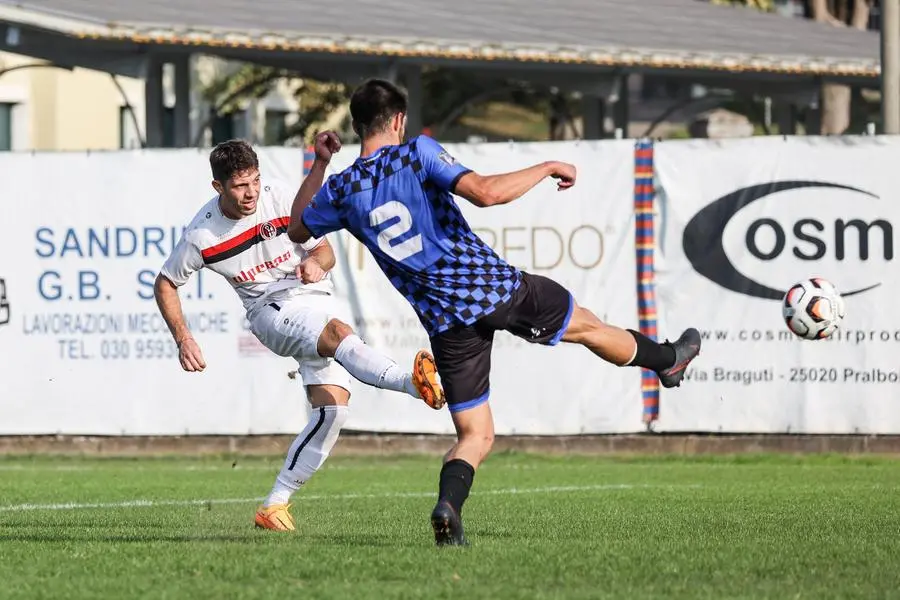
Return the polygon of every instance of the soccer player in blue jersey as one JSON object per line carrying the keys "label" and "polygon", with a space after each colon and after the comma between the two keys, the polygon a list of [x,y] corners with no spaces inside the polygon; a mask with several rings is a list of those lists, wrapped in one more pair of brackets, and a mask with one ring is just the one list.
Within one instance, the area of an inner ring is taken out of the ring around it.
{"label": "soccer player in blue jersey", "polygon": [[466,544],[460,512],[471,488],[475,471],[493,446],[494,428],[489,402],[491,352],[494,333],[503,330],[533,343],[552,346],[562,342],[581,344],[613,365],[642,367],[654,370],[665,388],[681,385],[686,366],[699,354],[701,342],[697,329],[688,329],[674,342],[656,343],[638,332],[605,324],[589,310],[578,305],[567,290],[551,279],[528,273],[508,264],[472,232],[455,202],[454,194],[482,208],[514,201],[549,176],[557,181],[559,191],[575,185],[576,167],[562,162],[546,162],[506,174],[482,175],[462,166],[432,138],[422,135],[404,143],[407,103],[404,92],[386,80],[369,80],[354,91],[350,104],[353,126],[362,143],[360,158],[344,171],[330,177],[320,190],[331,154],[340,150],[340,140],[332,131],[320,135],[327,137],[293,205],[288,235],[296,243],[345,228],[367,247],[396,289],[409,301],[428,333],[459,441],[446,454],[439,481],[439,497],[431,518],[437,545]]}

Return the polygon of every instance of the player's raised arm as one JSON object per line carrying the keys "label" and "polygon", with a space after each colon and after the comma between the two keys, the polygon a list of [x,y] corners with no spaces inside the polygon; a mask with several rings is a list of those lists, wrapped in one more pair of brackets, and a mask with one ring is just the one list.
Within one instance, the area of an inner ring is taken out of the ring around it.
{"label": "player's raised arm", "polygon": [[204,371],[206,364],[199,346],[194,339],[185,321],[177,286],[185,284],[192,274],[204,266],[199,250],[183,236],[165,263],[154,284],[154,296],[158,307],[179,349],[179,358],[182,368],[189,372]]}
{"label": "player's raised arm", "polygon": [[295,197],[292,205],[288,230],[288,238],[295,243],[303,243],[313,236],[303,221],[303,214],[323,184],[327,167],[333,154],[338,152],[341,147],[341,140],[333,130],[320,133],[316,136],[314,147],[316,157],[310,170],[304,179]]}
{"label": "player's raised arm", "polygon": [[574,185],[577,171],[573,165],[554,161],[541,163],[518,171],[493,175],[481,175],[461,165],[438,142],[424,135],[417,138],[417,150],[427,178],[440,188],[459,195],[477,206],[482,207],[505,204],[519,198],[547,177],[552,177],[558,180],[558,190],[565,190]]}
{"label": "player's raised arm", "polygon": [[481,175],[473,171],[461,177],[456,186],[454,193],[464,198],[479,207],[485,207],[504,204],[514,201],[529,191],[548,176],[558,180],[558,190],[562,191],[573,186],[575,182],[576,172],[574,165],[560,162],[545,162],[517,171],[493,175]]}

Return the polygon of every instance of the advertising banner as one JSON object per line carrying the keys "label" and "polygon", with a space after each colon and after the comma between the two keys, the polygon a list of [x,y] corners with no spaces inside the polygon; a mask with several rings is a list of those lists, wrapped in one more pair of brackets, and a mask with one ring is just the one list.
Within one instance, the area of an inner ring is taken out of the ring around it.
{"label": "advertising banner", "polygon": [[[657,251],[655,261],[660,336],[675,338],[684,327],[695,326],[703,336],[703,353],[687,372],[685,384],[678,390],[662,390],[657,430],[792,433],[899,433],[900,427],[897,393],[900,388],[900,317],[892,308],[892,299],[900,289],[897,267],[895,226],[900,223],[900,200],[894,175],[900,156],[900,139],[889,137],[833,138],[770,138],[718,141],[699,140],[662,142],[655,145]],[[846,315],[841,328],[830,340],[803,341],[789,332],[782,317],[781,300],[793,283],[814,276],[830,280],[845,297]]]}
{"label": "advertising banner", "polygon": [[[249,331],[237,296],[225,281],[205,269],[181,289],[182,307],[209,366],[203,373],[183,373],[177,360],[177,350],[153,298],[153,280],[192,216],[212,195],[207,151],[191,149],[97,153],[1,154],[0,170],[7,175],[4,231],[0,246],[0,434],[236,434],[293,433],[302,429],[308,417],[301,380],[287,377],[297,364],[265,350]],[[579,170],[578,186],[562,194],[548,181],[511,205],[481,210],[458,200],[476,232],[514,265],[555,279],[572,290],[578,301],[612,322],[635,328],[633,189],[633,145],[629,142],[582,143],[447,145],[457,160],[482,173],[509,171],[550,159],[574,162]],[[580,347],[536,348],[504,334],[497,336],[493,358],[492,401],[498,434],[561,434],[641,430],[640,372],[608,366]],[[429,341],[413,312],[356,240],[342,231],[329,237],[339,256],[335,273],[338,304],[365,340],[406,365]],[[350,430],[449,434],[454,429],[446,410],[435,412],[412,398],[353,383]],[[277,178],[296,187],[303,178],[303,151],[290,148],[259,148],[262,178]],[[334,159],[335,172],[357,157],[349,146]]]}

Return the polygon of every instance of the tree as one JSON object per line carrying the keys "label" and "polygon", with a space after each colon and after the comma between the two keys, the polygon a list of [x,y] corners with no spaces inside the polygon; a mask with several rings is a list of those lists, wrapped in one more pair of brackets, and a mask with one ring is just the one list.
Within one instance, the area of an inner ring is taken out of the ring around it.
{"label": "tree", "polygon": [[[861,30],[867,29],[868,22],[873,0],[808,0],[808,12],[814,20],[831,24],[838,27],[850,27]],[[851,88],[846,85],[825,82],[822,87],[822,114],[821,121],[823,134],[843,134],[848,128],[851,121]]]}
{"label": "tree", "polygon": [[192,145],[199,146],[208,130],[217,118],[235,114],[248,99],[263,97],[269,93],[277,81],[286,75],[283,70],[251,64],[236,65],[219,60],[208,72],[210,77],[206,80],[200,80],[200,96],[209,106],[209,111],[206,119],[198,128]]}
{"label": "tree", "polygon": [[325,82],[307,78],[296,79],[295,95],[300,106],[300,112],[298,121],[286,130],[279,142],[282,143],[293,138],[300,138],[307,144],[311,144],[318,131],[329,129],[338,131],[346,141],[352,137],[349,119],[349,99],[352,91],[348,85],[338,82]]}
{"label": "tree", "polygon": [[545,88],[522,80],[495,78],[478,78],[469,72],[438,67],[431,67],[423,69],[422,78],[423,96],[428,99],[423,105],[423,124],[435,135],[440,136],[467,114],[489,103],[508,103],[548,117],[547,137],[552,140],[578,137],[574,122],[574,104],[570,96],[559,91]]}
{"label": "tree", "polygon": [[241,64],[221,63],[211,70],[207,81],[201,81],[201,97],[210,107],[209,114],[205,122],[200,125],[194,145],[199,145],[216,118],[233,114],[242,108],[248,100],[263,98],[271,92],[280,81],[288,80],[300,107],[299,119],[282,133],[277,143],[283,143],[292,139],[298,139],[310,144],[316,132],[326,128],[341,130],[346,127],[346,106],[350,91],[343,83],[320,81],[302,77],[289,70],[247,63]]}
{"label": "tree", "polygon": [[[349,142],[356,141],[350,125],[348,101],[353,85],[334,81],[322,81],[305,77],[302,72],[245,63],[229,63],[222,61],[206,71],[206,79],[199,82],[203,101],[210,107],[209,115],[198,131],[194,144],[198,146],[216,118],[229,115],[242,109],[249,100],[266,97],[282,81],[286,81],[300,108],[297,121],[285,129],[277,143],[299,140],[309,144],[317,131],[334,128]],[[491,103],[519,107],[546,120],[546,139],[570,139],[579,136],[575,123],[576,105],[569,94],[520,80],[478,77],[468,72],[438,67],[425,67],[422,73],[422,123],[433,135],[446,139],[465,135],[471,129],[467,126],[460,127],[466,116],[477,114]],[[532,139],[522,131],[523,139]],[[519,139],[514,132],[510,137]]]}

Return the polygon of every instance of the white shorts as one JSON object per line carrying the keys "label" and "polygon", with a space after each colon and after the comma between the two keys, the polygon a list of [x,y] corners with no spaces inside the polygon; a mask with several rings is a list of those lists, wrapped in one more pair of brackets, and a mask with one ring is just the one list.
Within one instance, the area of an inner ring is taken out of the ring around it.
{"label": "white shorts", "polygon": [[254,310],[249,322],[251,331],[263,345],[280,356],[295,358],[299,365],[299,373],[305,385],[336,385],[350,391],[351,375],[333,359],[320,356],[317,351],[318,340],[325,326],[332,318],[341,318],[336,315],[336,304],[332,296],[324,293],[304,293],[270,302]]}

